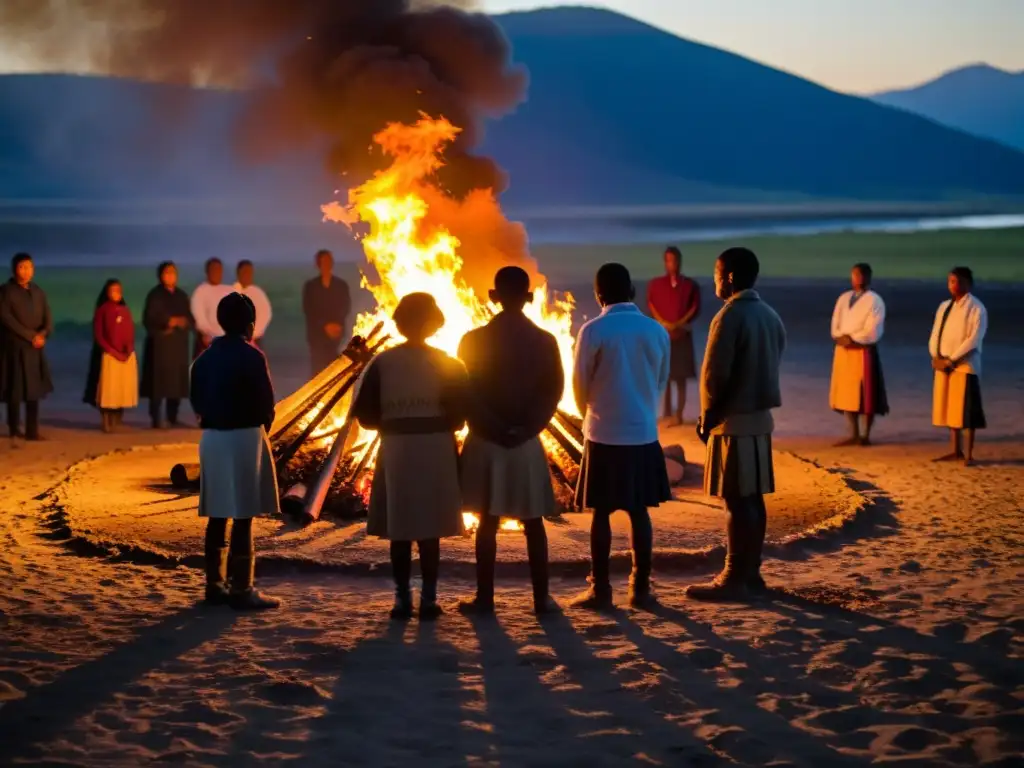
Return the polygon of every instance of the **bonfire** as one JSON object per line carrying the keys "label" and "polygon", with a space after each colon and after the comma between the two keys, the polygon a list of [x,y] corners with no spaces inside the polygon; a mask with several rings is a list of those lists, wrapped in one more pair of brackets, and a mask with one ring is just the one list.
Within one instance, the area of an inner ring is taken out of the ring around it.
{"label": "bonfire", "polygon": [[[369,269],[364,269],[361,284],[377,301],[374,311],[357,316],[352,343],[332,366],[280,403],[271,436],[283,491],[282,508],[308,521],[318,519],[325,508],[343,517],[364,514],[380,440],[376,433],[362,429],[347,416],[354,387],[373,354],[401,341],[390,317],[402,296],[417,291],[431,293],[446,317],[445,326],[427,342],[453,356],[464,334],[488,321],[498,309],[476,293],[463,274],[464,259],[459,241],[445,221],[485,211],[508,227],[490,190],[476,190],[464,201],[456,201],[439,189],[435,180],[444,147],[455,140],[460,130],[445,119],[423,117],[413,125],[391,124],[373,138],[391,162],[362,186],[349,191],[347,203],[333,202],[321,207],[326,220],[367,231],[360,237]],[[535,298],[525,312],[536,324],[552,333],[559,343],[566,383],[558,413],[542,436],[562,508],[569,506],[582,452],[581,424],[571,388],[573,298],[569,295],[559,298],[550,293],[543,276],[535,275]],[[479,510],[465,510],[463,519],[468,532],[477,527]],[[503,521],[503,530],[516,530],[518,522]],[[190,473],[179,467],[179,481]]]}

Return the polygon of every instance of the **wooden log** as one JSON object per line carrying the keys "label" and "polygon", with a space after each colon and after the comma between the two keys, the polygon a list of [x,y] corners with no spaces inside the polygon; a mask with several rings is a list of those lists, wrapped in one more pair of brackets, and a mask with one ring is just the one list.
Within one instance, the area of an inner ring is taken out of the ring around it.
{"label": "wooden log", "polygon": [[557,425],[551,423],[546,428],[547,433],[554,439],[571,460],[578,464],[582,461],[582,456],[581,451]]}
{"label": "wooden log", "polygon": [[198,463],[180,463],[174,465],[170,472],[170,480],[171,484],[174,488],[183,490],[198,487],[200,474],[200,467]]}
{"label": "wooden log", "polygon": [[308,524],[316,521],[321,517],[323,503],[326,499],[334,475],[345,450],[354,420],[349,417],[334,439],[331,449],[320,470],[314,483],[305,497],[302,512],[302,518]]}
{"label": "wooden log", "polygon": [[308,492],[305,484],[297,483],[289,488],[281,497],[280,502],[280,507],[283,514],[294,519],[302,520],[306,497]]}
{"label": "wooden log", "polygon": [[569,434],[582,446],[584,441],[582,419],[573,415],[571,415],[561,410],[557,410],[554,418],[565,430]]}

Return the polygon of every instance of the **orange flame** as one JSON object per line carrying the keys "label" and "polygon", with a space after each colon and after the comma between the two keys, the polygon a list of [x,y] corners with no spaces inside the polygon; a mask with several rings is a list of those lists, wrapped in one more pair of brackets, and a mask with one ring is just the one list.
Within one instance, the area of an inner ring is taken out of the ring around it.
{"label": "orange flame", "polygon": [[[364,335],[379,322],[392,337],[399,337],[391,317],[401,297],[413,292],[425,292],[433,295],[447,322],[428,342],[454,357],[465,333],[486,323],[498,309],[485,297],[479,297],[462,276],[463,259],[459,252],[460,242],[437,217],[471,216],[482,209],[502,225],[508,226],[490,190],[476,190],[464,201],[454,201],[435,186],[430,177],[443,165],[440,153],[461,131],[444,118],[434,119],[424,115],[414,125],[391,124],[373,138],[392,162],[363,185],[349,191],[347,205],[336,201],[322,206],[325,220],[341,223],[351,228],[359,222],[369,225],[369,233],[361,240],[366,259],[378,276],[375,282],[364,271],[360,285],[370,291],[377,303],[375,311],[358,315],[353,332]],[[574,340],[571,333],[573,298],[567,294],[561,298],[549,295],[545,279],[540,275],[534,290],[534,301],[524,309],[529,319],[554,335],[558,342],[567,381],[559,407],[570,413],[577,413],[571,386],[571,372]],[[475,513],[466,511],[463,518],[468,532],[478,527]],[[503,521],[503,530],[518,530],[521,526],[517,521]]]}

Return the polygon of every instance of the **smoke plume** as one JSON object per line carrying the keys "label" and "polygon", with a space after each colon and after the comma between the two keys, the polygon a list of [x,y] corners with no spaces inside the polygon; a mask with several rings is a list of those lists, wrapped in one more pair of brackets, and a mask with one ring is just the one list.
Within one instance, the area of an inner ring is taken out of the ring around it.
{"label": "smoke plume", "polygon": [[326,143],[326,167],[356,185],[387,162],[372,145],[372,136],[390,122],[412,122],[422,113],[446,117],[464,130],[445,153],[446,166],[438,174],[439,186],[459,198],[478,188],[500,193],[505,187],[504,175],[494,162],[473,152],[481,140],[484,119],[507,113],[525,97],[526,71],[511,65],[508,41],[490,18],[473,10],[475,3],[430,0],[3,0],[0,4],[0,46],[27,53],[49,69],[67,69],[71,64],[79,71],[178,84],[247,89],[250,101],[237,126],[236,146],[248,159],[269,159],[283,151]]}

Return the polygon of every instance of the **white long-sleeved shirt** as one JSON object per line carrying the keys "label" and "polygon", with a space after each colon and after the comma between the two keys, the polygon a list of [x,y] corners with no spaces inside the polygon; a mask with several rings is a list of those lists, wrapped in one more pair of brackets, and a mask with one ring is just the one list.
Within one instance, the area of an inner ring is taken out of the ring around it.
{"label": "white long-sleeved shirt", "polygon": [[240,283],[235,283],[233,290],[249,297],[253,302],[256,312],[254,339],[259,340],[264,336],[272,318],[272,309],[269,299],[263,290],[254,284],[244,288]]}
{"label": "white long-sleeved shirt", "polygon": [[949,299],[942,303],[937,310],[929,343],[929,353],[932,358],[939,357],[951,360],[957,364],[955,370],[981,376],[982,343],[988,326],[987,311],[983,303],[972,294],[967,294],[959,300]]}
{"label": "white long-sleeved shirt", "polygon": [[611,445],[646,445],[658,441],[657,418],[661,397],[668,383],[670,351],[669,335],[659,323],[641,313],[636,304],[624,303],[605,307],[600,315],[584,325],[579,332],[575,347],[573,386],[577,406],[584,417],[584,437],[592,442]]}
{"label": "white long-sleeved shirt", "polygon": [[856,293],[851,290],[842,294],[836,302],[831,323],[831,335],[834,340],[847,335],[857,344],[866,345],[877,344],[883,336],[886,310],[884,302],[878,294],[870,290],[864,292],[855,299]]}
{"label": "white long-sleeved shirt", "polygon": [[217,308],[220,301],[235,290],[230,285],[221,283],[216,285],[204,282],[193,290],[190,303],[190,307],[195,323],[196,331],[202,336],[216,338],[224,335],[223,330],[217,321]]}

